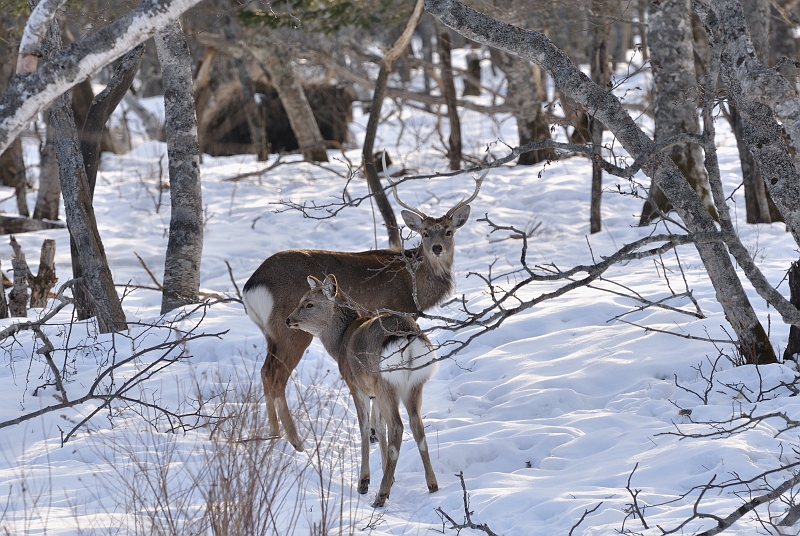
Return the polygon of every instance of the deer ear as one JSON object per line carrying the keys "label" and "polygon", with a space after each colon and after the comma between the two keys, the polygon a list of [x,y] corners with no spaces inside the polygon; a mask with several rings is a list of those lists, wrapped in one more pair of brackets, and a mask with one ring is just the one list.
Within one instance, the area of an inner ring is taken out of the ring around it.
{"label": "deer ear", "polygon": [[313,276],[309,275],[307,278],[307,281],[311,289],[314,289],[319,287],[322,286],[322,282],[320,280]]}
{"label": "deer ear", "polygon": [[406,210],[402,210],[401,214],[407,226],[412,230],[419,233],[422,226],[423,220],[420,216],[410,211]]}
{"label": "deer ear", "polygon": [[323,293],[330,301],[334,300],[338,292],[338,282],[333,274],[327,276],[322,284]]}
{"label": "deer ear", "polygon": [[465,205],[454,212],[452,216],[453,225],[457,229],[461,227],[467,223],[470,212],[470,205]]}

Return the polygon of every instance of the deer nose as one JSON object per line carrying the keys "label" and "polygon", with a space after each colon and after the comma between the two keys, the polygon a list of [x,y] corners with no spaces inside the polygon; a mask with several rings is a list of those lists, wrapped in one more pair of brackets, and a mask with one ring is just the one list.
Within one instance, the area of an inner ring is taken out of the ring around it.
{"label": "deer nose", "polygon": [[285,322],[288,327],[291,327],[290,317],[287,317]]}
{"label": "deer nose", "polygon": [[442,246],[437,244],[432,247],[432,250],[435,255],[440,255],[442,251]]}

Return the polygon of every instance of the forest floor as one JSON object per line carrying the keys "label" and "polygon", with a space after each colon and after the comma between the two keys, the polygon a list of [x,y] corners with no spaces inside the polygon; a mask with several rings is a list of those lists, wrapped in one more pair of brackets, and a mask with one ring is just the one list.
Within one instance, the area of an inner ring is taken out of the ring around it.
{"label": "forest floor", "polygon": [[[625,531],[656,535],[676,528],[696,511],[724,518],[748,499],[793,476],[784,466],[800,461],[798,435],[775,418],[731,436],[679,437],[675,432],[708,436],[713,422],[780,411],[795,419],[800,416],[800,399],[790,396],[799,376],[794,365],[738,366],[729,328],[694,247],[683,246],[662,256],[614,266],[597,282],[520,312],[442,364],[425,388],[423,419],[440,491],[428,495],[417,450],[407,426],[394,485],[385,509],[371,508],[376,485],[363,497],[356,493],[359,439],[353,407],[332,360],[315,340],[294,375],[287,394],[308,451],[298,454],[284,441],[269,441],[259,376],[266,341],[238,302],[213,303],[171,323],[159,315],[160,295],[137,256],[161,279],[170,213],[169,190],[159,190],[159,181],[167,181],[166,145],[134,137],[136,147],[126,155],[103,155],[95,196],[95,212],[104,246],[131,328],[124,334],[98,336],[92,323],[71,322],[71,308],[64,309],[45,328],[57,349],[53,359],[65,373],[68,399],[83,396],[99,370],[139,352],[138,358],[119,368],[113,379],[116,388],[157,359],[157,344],[171,344],[182,359],[154,373],[128,394],[176,412],[197,410],[217,417],[243,407],[244,424],[228,414],[214,426],[174,430],[162,412],[139,405],[103,409],[62,446],[62,437],[101,403],[95,400],[0,429],[0,526],[10,534],[195,533],[208,501],[247,510],[267,534],[455,534],[436,509],[462,523],[465,495],[458,474],[463,473],[472,519],[503,535],[613,534]],[[491,303],[483,278],[490,271],[504,289],[519,281],[521,241],[509,232],[493,232],[483,219],[529,231],[527,263],[564,269],[590,263],[666,226],[636,227],[643,201],[629,194],[629,182],[605,176],[601,233],[588,236],[591,167],[587,160],[575,157],[536,166],[507,166],[491,171],[472,207],[470,221],[456,235],[456,295],[474,309]],[[358,164],[366,117],[355,107],[352,148],[343,153],[329,150],[330,164],[315,167],[292,155],[263,175],[232,181],[233,177],[268,167],[251,156],[204,158],[201,170],[206,221],[200,290],[225,297],[237,296],[228,268],[239,288],[267,256],[290,247],[358,251],[387,245],[379,216],[367,200],[328,219],[312,219],[295,210],[281,210],[281,201],[327,203],[341,197],[350,162]],[[788,295],[785,272],[799,254],[784,225],[746,225],[736,141],[721,118],[717,140],[724,183],[742,238],[771,282]],[[49,369],[30,333],[2,342],[0,422],[59,403],[59,394],[49,385]],[[376,146],[389,150],[396,171],[419,174],[446,170],[436,115],[409,107],[394,113],[388,101]],[[517,140],[513,118],[462,111],[465,153],[475,159],[504,156]],[[400,196],[429,214],[441,215],[473,190],[469,174],[403,183]],[[65,229],[17,235],[33,269],[43,238],[56,239],[59,283],[70,276],[69,240]],[[777,352],[786,347],[789,328],[745,285]],[[742,517],[728,534],[765,532],[761,521],[779,518],[786,508],[779,502]],[[629,102],[643,102],[648,81],[642,73],[614,90]],[[531,299],[556,287],[551,283],[523,287],[519,299]],[[713,487],[701,495],[698,486],[750,479],[774,471],[748,485]],[[470,329],[456,333],[432,331],[436,343],[470,337]],[[686,534],[716,526],[715,519],[694,519],[683,530]],[[372,483],[380,481],[380,454],[372,447]],[[682,313],[696,311],[689,298],[669,296],[691,290],[704,319]],[[667,303],[680,311],[643,306],[634,296]],[[451,303],[431,312],[443,316],[464,315]],[[353,198],[366,192],[358,176],[347,187]],[[11,248],[0,248],[3,269],[9,270]],[[257,493],[247,486],[258,477],[269,490]],[[35,174],[35,148],[28,139],[28,160]],[[647,523],[632,515],[635,501]],[[14,213],[13,200],[6,200],[0,208]],[[204,336],[182,343],[185,332]],[[636,118],[651,133],[648,117]]]}

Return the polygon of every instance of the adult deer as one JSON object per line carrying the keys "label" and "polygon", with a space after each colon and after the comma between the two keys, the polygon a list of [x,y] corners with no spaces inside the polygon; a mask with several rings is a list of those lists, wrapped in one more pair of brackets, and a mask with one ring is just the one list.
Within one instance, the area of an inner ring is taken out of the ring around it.
{"label": "adult deer", "polygon": [[362,458],[358,489],[359,493],[366,495],[370,481],[369,453],[370,449],[370,399],[374,398],[380,415],[379,422],[385,422],[389,439],[380,424],[378,432],[383,460],[383,474],[379,490],[372,506],[383,506],[389,496],[402,442],[403,425],[398,402],[402,400],[409,417],[409,424],[422,460],[428,489],[431,493],[438,490],[438,484],[432,468],[421,416],[422,394],[423,386],[435,371],[435,353],[429,340],[411,317],[391,313],[374,316],[362,316],[357,306],[339,293],[336,277],[332,273],[322,282],[312,276],[307,277],[310,288],[285,322],[288,327],[302,330],[318,337],[328,353],[338,362],[339,370],[349,389],[355,404],[362,442]]}
{"label": "adult deer", "polygon": [[475,180],[475,190],[469,198],[460,202],[440,218],[430,217],[420,210],[402,202],[393,183],[393,194],[398,203],[407,209],[401,212],[406,225],[422,237],[421,245],[404,251],[388,249],[359,252],[340,252],[316,250],[285,250],[268,257],[252,275],[243,288],[243,301],[248,316],[261,330],[267,341],[266,357],[261,372],[271,436],[279,436],[278,415],[288,440],[296,450],[303,451],[303,446],[286,402],[285,391],[290,376],[313,338],[303,331],[289,329],[284,322],[307,290],[306,276],[312,275],[324,276],[331,273],[337,274],[339,287],[357,303],[367,310],[418,314],[442,303],[453,291],[454,234],[467,222],[470,211],[469,203],[476,198],[488,170]]}

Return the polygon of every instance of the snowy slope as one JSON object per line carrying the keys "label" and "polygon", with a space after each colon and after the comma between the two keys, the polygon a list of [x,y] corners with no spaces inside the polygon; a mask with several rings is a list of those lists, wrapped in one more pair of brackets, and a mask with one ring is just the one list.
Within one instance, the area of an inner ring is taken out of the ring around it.
{"label": "snowy slope", "polygon": [[[743,480],[796,460],[797,436],[791,432],[776,436],[775,421],[729,438],[678,439],[668,431],[709,431],[679,412],[689,408],[695,421],[725,420],[735,413],[781,410],[794,417],[800,414],[797,399],[786,396],[753,404],[751,391],[794,380],[793,367],[735,367],[712,344],[642,329],[614,318],[639,306],[617,282],[655,302],[689,286],[707,318],[703,319],[653,308],[623,316],[639,326],[722,340],[727,339],[726,322],[694,248],[678,249],[685,282],[674,254],[664,255],[663,266],[649,259],[612,267],[604,281],[541,304],[510,319],[441,366],[426,388],[423,418],[440,491],[427,494],[421,464],[408,429],[390,500],[382,511],[370,507],[377,485],[364,497],[355,493],[359,445],[354,412],[332,360],[315,341],[299,367],[287,393],[310,452],[298,455],[282,441],[276,443],[261,476],[284,475],[285,503],[275,508],[274,533],[304,535],[324,517],[331,533],[426,534],[444,528],[437,507],[461,522],[464,496],[457,473],[463,472],[474,522],[487,523],[497,535],[568,534],[586,510],[592,510],[572,534],[614,534],[623,528],[654,535],[677,526],[689,516],[698,493],[679,499],[695,486],[728,480],[735,471]],[[132,411],[115,416],[103,411],[62,448],[59,437],[97,405],[94,401],[0,430],[0,525],[13,534],[78,534],[141,527],[146,514],[134,515],[131,508],[156,503],[158,491],[148,487],[163,477],[171,499],[155,510],[182,520],[176,533],[187,534],[205,499],[192,483],[204,477],[214,439],[208,429],[167,433],[163,418],[156,430]],[[225,179],[266,167],[249,156],[203,159],[203,200],[207,216],[201,285],[204,292],[236,296],[224,261],[228,261],[239,288],[265,257],[281,249],[309,247],[355,251],[385,246],[385,236],[368,202],[325,220],[308,219],[296,211],[276,212],[280,200],[325,202],[340,195],[348,169],[342,155],[332,151],[325,169],[285,157],[290,162],[262,176],[234,182]],[[635,227],[642,201],[615,193],[617,180],[606,176],[602,232],[587,239],[591,169],[583,159],[571,158],[542,167],[506,167],[491,172],[473,205],[470,221],[457,235],[457,292],[475,306],[489,302],[482,281],[470,272],[502,274],[517,268],[521,243],[477,220],[486,214],[499,225],[540,226],[529,242],[528,262],[563,268],[589,262],[653,231]],[[124,156],[103,155],[94,208],[116,283],[153,286],[134,252],[161,278],[169,217],[168,190],[157,212],[159,159],[166,154],[165,144],[146,141]],[[201,393],[212,407],[223,388],[258,391],[265,341],[237,302],[211,305],[197,332],[225,334],[189,342],[184,349],[188,358],[159,373],[135,394],[174,409]],[[70,348],[68,396],[81,396],[108,355],[118,358],[176,336],[169,330],[133,326],[127,336],[95,338],[83,323],[69,329],[70,309],[64,310],[47,333]],[[48,369],[24,333],[12,344],[6,340],[0,376],[0,420],[9,420],[56,402],[52,386],[32,396]],[[434,116],[410,108],[381,125],[377,147],[387,147],[397,165],[419,174],[446,169]],[[754,251],[766,275],[777,286],[797,252],[783,225],[745,225],[742,193],[733,195],[744,243]],[[465,175],[404,183],[401,196],[431,214],[442,214],[472,190],[472,179]],[[513,120],[507,117],[487,118],[465,110],[462,129],[471,155],[480,159],[488,143],[516,143]],[[159,323],[160,292],[131,287],[122,302],[130,322]],[[62,283],[70,275],[67,231],[46,231],[16,237],[32,260],[45,237],[57,240],[57,272]],[[739,183],[735,140],[720,122],[720,158],[728,193]],[[724,517],[740,505],[738,489],[712,490],[703,499],[700,510]],[[637,463],[631,482],[650,529],[625,514],[632,500],[625,486]],[[785,347],[789,328],[771,315],[771,339],[779,353]],[[761,525],[748,515],[728,532],[752,535]],[[243,406],[264,434],[263,400]],[[366,119],[356,108],[353,147],[359,146]],[[771,311],[749,290],[765,327]],[[380,454],[372,448],[373,483],[379,481]],[[686,533],[714,526],[715,520],[690,523]],[[0,247],[3,269],[10,267],[10,247]],[[544,285],[523,291],[528,299],[553,287]],[[365,193],[358,179],[348,187],[353,197]],[[688,299],[674,299],[668,304],[693,311]],[[769,476],[771,485],[792,476],[786,471]],[[469,336],[434,331],[434,340]],[[713,390],[704,381],[716,361]],[[491,145],[493,156],[505,155],[504,144]],[[121,369],[120,376],[135,374],[140,364]],[[435,314],[458,315],[454,307],[442,307]],[[359,150],[350,149],[345,157],[358,163]],[[186,330],[200,317],[196,314],[180,324]],[[719,349],[733,357],[732,347],[719,342]],[[249,452],[242,442],[228,452]],[[628,85],[646,87],[642,79]]]}

